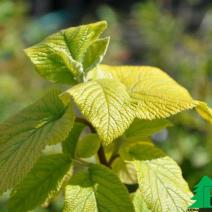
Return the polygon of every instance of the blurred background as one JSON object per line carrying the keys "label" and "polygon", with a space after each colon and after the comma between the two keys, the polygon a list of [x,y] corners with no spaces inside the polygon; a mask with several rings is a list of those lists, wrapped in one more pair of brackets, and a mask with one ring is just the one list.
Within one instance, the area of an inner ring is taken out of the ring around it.
{"label": "blurred background", "polygon": [[[85,23],[94,22],[98,20],[107,20],[109,26],[106,34],[111,36],[111,41],[104,63],[115,64],[151,65],[159,67],[164,70],[189,90],[193,97],[208,102],[212,107],[212,1],[208,0],[127,0],[121,1],[113,0],[0,0],[0,121],[4,120],[25,106],[35,101],[46,90],[52,85],[40,77],[35,71],[33,66],[25,55],[23,49],[38,42],[48,35],[60,29]],[[162,131],[153,137],[154,141],[176,160],[183,170],[183,174],[191,188],[196,184],[203,175],[212,176],[212,127],[199,118],[194,112],[190,111],[176,116],[172,120],[175,126]],[[58,200],[46,209],[37,209],[34,211],[60,211],[62,203],[59,197]],[[6,198],[0,199],[0,211],[6,211],[5,204]]]}

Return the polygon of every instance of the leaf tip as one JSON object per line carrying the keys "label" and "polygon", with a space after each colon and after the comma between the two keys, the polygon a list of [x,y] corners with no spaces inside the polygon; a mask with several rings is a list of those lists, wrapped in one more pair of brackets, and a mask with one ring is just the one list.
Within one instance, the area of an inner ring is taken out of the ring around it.
{"label": "leaf tip", "polygon": [[206,120],[211,124],[212,124],[212,108],[208,107],[207,103],[199,101],[195,101],[197,102],[197,104],[196,108],[195,108],[198,113],[202,118]]}

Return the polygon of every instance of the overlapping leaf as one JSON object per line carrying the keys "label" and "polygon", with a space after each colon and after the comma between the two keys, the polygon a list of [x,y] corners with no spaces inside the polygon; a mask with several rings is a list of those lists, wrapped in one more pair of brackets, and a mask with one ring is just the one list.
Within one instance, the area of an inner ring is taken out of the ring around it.
{"label": "overlapping leaf", "polygon": [[109,41],[109,38],[101,38],[103,39],[99,39],[93,43],[88,47],[88,49],[85,54],[83,60],[83,67],[85,72],[86,72],[91,69],[95,67],[96,65],[102,61],[104,54],[105,56],[106,49],[108,45]]}
{"label": "overlapping leaf", "polygon": [[85,128],[85,125],[84,124],[75,122],[71,131],[68,136],[62,144],[62,148],[64,153],[68,155],[72,160],[75,157],[76,151],[77,142],[83,129]]}
{"label": "overlapping leaf", "polygon": [[135,168],[132,163],[127,162],[123,160],[121,159],[123,158],[117,158],[112,164],[112,168],[114,172],[118,175],[122,183],[129,184],[136,184],[137,182],[137,176]]}
{"label": "overlapping leaf", "polygon": [[95,133],[91,133],[84,136],[77,142],[76,151],[76,157],[82,158],[86,158],[90,157],[94,155],[98,152],[99,149],[101,144],[99,139],[97,135]]}
{"label": "overlapping leaf", "polygon": [[[86,80],[93,79],[91,81],[78,85],[66,92],[71,94],[82,112],[93,125],[96,129],[100,137],[107,143],[109,143],[116,138],[124,133],[124,132],[129,126],[134,118],[151,120],[161,118],[165,118],[184,110],[196,107],[200,114],[209,121],[211,114],[211,110],[204,105],[204,115],[203,112],[203,103],[193,100],[187,90],[181,86],[165,73],[158,68],[141,66],[141,67],[122,66],[124,67],[101,65],[89,73]],[[168,126],[168,121],[154,120],[154,122],[149,122],[150,126],[152,124],[154,128],[152,132],[154,132],[155,128],[160,129],[159,125]],[[142,121],[137,121],[139,128],[142,126]],[[148,121],[143,125],[148,124]]]}
{"label": "overlapping leaf", "polygon": [[66,187],[65,196],[65,203],[64,212],[79,212],[77,211],[84,212],[97,212],[95,211],[101,212],[105,211],[116,212],[120,212],[124,211],[133,212],[133,206],[130,200],[129,195],[125,186],[121,183],[116,175],[109,169],[105,167],[98,165],[91,165],[87,171],[79,173],[72,178],[70,184]]}
{"label": "overlapping leaf", "polygon": [[128,140],[130,141],[125,141],[122,145],[119,150],[119,154],[120,154],[123,160],[131,161],[138,160],[150,160],[155,159],[160,157],[164,157],[166,154],[160,149],[154,145],[151,141],[145,140],[144,141],[138,140]]}
{"label": "overlapping leaf", "polygon": [[139,190],[138,190],[134,193],[133,194],[133,202],[135,210],[135,212],[151,212],[147,207],[145,202]]}
{"label": "overlapping leaf", "polygon": [[99,135],[103,140],[107,144],[119,136],[122,135],[132,122],[134,118],[134,109],[131,104],[131,100],[129,94],[128,94],[124,85],[117,81],[106,79],[91,81],[84,83],[78,85],[73,87],[66,92],[73,96],[74,100],[82,112],[85,116],[92,124],[96,129]]}
{"label": "overlapping leaf", "polygon": [[[136,170],[139,187],[140,199],[144,200],[146,204],[150,211],[165,212],[174,211],[172,212],[186,211],[191,201],[191,197],[192,195],[186,182],[183,178],[180,168],[175,161],[170,158],[161,150],[155,146],[152,142],[148,141],[129,141],[124,143],[121,147],[119,152],[123,160],[127,160],[129,163],[134,164]],[[139,207],[143,206],[138,204],[137,207],[137,212]]]}
{"label": "overlapping leaf", "polygon": [[134,102],[137,104],[137,108],[136,113],[137,118],[146,119],[166,118],[181,111],[195,107],[197,104],[197,102],[193,100],[187,90],[181,86],[164,72],[159,69],[154,67],[142,66],[113,66],[101,65],[90,73],[87,78],[98,79],[106,78],[118,80],[126,86],[129,93]]}
{"label": "overlapping leaf", "polygon": [[0,193],[9,189],[21,181],[24,176],[28,173],[40,156],[45,145],[54,144],[61,142],[67,137],[73,125],[74,117],[73,111],[71,105],[64,105],[58,96],[61,91],[53,90],[35,103],[0,125]]}
{"label": "overlapping leaf", "polygon": [[53,82],[69,84],[75,84],[75,77],[78,72],[78,68],[82,73],[82,69],[81,64],[74,60],[71,56],[67,49],[58,48],[54,48],[49,45],[45,43],[41,43],[25,50],[26,53],[30,58],[32,62],[35,66],[38,73],[45,78]]}
{"label": "overlapping leaf", "polygon": [[63,30],[48,37],[42,42],[30,48],[26,49],[26,53],[34,64],[38,72],[42,76],[51,81],[55,82],[73,84],[77,82],[75,80],[81,77],[82,73],[87,71],[92,68],[101,61],[106,51],[109,42],[109,38],[99,39],[100,34],[104,31],[107,25],[105,21],[103,21],[92,24],[84,25],[77,27],[73,27]]}
{"label": "overlapping leaf", "polygon": [[142,197],[150,210],[160,212],[181,212],[186,211],[191,202],[192,193],[191,193],[187,184],[185,180],[183,179],[181,171],[175,161],[170,158],[166,156],[161,158],[151,160],[147,160],[143,161],[138,160],[134,162],[137,171],[138,177],[138,181],[140,190]]}
{"label": "overlapping leaf", "polygon": [[171,122],[169,120],[165,119],[144,120],[139,119],[135,119],[134,121],[126,131],[125,134],[126,138],[132,140],[142,140],[146,138],[163,129],[164,128],[172,126]]}
{"label": "overlapping leaf", "polygon": [[66,175],[70,168],[71,162],[68,155],[63,154],[58,154],[54,155],[50,155],[41,157],[33,168],[20,184],[13,189],[11,197],[9,201],[9,211],[23,212],[28,211],[40,205],[53,196],[59,191],[61,187]]}
{"label": "overlapping leaf", "polygon": [[135,140],[129,139],[131,140],[125,140],[121,145],[119,148],[119,152],[120,158],[117,158],[112,164],[112,168],[114,171],[119,177],[123,183],[129,184],[133,184],[137,183],[137,173],[135,168],[133,164],[133,161],[138,160],[149,160],[161,157],[164,157],[166,154],[160,149],[155,146],[151,141],[147,140]]}

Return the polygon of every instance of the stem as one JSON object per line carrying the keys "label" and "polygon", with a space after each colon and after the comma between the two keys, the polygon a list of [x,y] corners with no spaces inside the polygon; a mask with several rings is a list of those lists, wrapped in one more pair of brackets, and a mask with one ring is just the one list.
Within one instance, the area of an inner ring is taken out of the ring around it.
{"label": "stem", "polygon": [[113,154],[115,155],[112,155],[108,162],[108,165],[111,166],[114,160],[120,156],[117,154]]}
{"label": "stem", "polygon": [[75,120],[76,122],[83,123],[83,124],[88,126],[90,129],[91,127],[94,128],[92,126],[87,120],[80,117],[76,117]]}
{"label": "stem", "polygon": [[102,145],[101,145],[98,151],[98,155],[100,163],[110,168],[109,162],[108,164],[106,157],[105,156],[104,150]]}
{"label": "stem", "polygon": [[[98,156],[100,163],[110,168],[110,165],[107,160],[105,156],[104,150],[102,144],[99,149],[97,155],[98,153]],[[92,125],[85,119],[78,117],[76,117],[75,121],[78,122],[82,123],[88,126],[91,132],[92,133],[96,133],[96,131]]]}

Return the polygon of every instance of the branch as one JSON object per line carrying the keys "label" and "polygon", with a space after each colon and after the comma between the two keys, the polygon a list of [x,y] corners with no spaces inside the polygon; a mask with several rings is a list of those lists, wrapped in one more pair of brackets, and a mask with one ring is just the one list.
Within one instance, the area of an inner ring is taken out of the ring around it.
{"label": "branch", "polygon": [[98,151],[98,155],[100,163],[110,168],[110,166],[105,156],[104,150],[102,145],[101,145]]}
{"label": "branch", "polygon": [[114,160],[120,156],[117,154],[113,154],[115,155],[112,155],[108,162],[108,165],[111,166]]}
{"label": "branch", "polygon": [[76,117],[75,120],[77,122],[82,123],[87,126],[88,126],[91,132],[94,133],[96,132],[93,126],[85,119],[78,117]]}
{"label": "branch", "polygon": [[[99,159],[100,163],[110,168],[110,165],[107,160],[105,156],[104,150],[102,144],[99,149],[97,154],[98,154]],[[78,117],[76,117],[75,121],[81,123],[82,123],[89,127],[89,128],[91,132],[92,133],[96,133],[96,131],[92,125],[85,119]]]}

